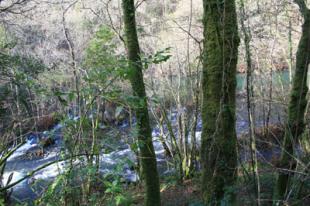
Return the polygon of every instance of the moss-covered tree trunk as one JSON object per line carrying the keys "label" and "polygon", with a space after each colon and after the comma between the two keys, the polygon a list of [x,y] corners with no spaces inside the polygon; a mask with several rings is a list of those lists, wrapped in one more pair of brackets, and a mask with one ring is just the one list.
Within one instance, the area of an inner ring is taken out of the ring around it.
{"label": "moss-covered tree trunk", "polygon": [[151,128],[149,123],[149,119],[146,95],[144,81],[143,82],[142,64],[140,55],[140,51],[136,28],[134,0],[122,0],[122,4],[123,8],[125,29],[126,43],[130,65],[130,79],[134,95],[139,98],[136,105],[135,110],[137,120],[138,138],[139,141],[140,159],[142,170],[143,179],[145,183],[146,194],[145,199],[145,206],[156,206],[160,205],[160,197],[159,178],[157,170],[157,166],[154,148],[152,142]]}
{"label": "moss-covered tree trunk", "polygon": [[235,101],[236,79],[236,70],[239,42],[235,2],[234,0],[203,0],[204,12],[204,17],[203,21],[204,27],[204,43],[203,66],[203,80],[202,84],[203,92],[202,121],[203,119],[202,144],[201,154],[203,171],[202,178],[203,184],[202,188],[204,201],[206,205],[220,205],[221,201],[227,200],[226,203],[229,204],[233,202],[233,194],[229,194],[229,190],[234,184],[237,174],[236,134],[235,129]]}
{"label": "moss-covered tree trunk", "polygon": [[275,187],[274,198],[274,205],[278,204],[282,205],[281,200],[285,199],[288,191],[289,185],[289,180],[292,175],[293,177],[293,172],[289,172],[294,170],[296,166],[296,162],[293,157],[294,153],[294,148],[297,145],[298,139],[303,132],[305,127],[304,120],[305,109],[307,104],[306,96],[308,91],[307,82],[307,75],[310,57],[310,11],[305,4],[304,0],[295,0],[295,2],[299,7],[302,14],[304,18],[304,22],[302,26],[302,35],[300,39],[296,56],[296,68],[295,75],[293,79],[293,84],[288,110],[288,119],[286,127],[282,153],[280,163],[280,168],[279,173]]}

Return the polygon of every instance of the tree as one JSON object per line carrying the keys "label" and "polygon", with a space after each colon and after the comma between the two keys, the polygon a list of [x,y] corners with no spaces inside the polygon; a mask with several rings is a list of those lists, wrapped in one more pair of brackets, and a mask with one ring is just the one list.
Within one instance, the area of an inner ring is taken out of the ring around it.
{"label": "tree", "polygon": [[232,0],[227,1],[209,0],[203,0],[204,14],[203,18],[204,30],[204,43],[203,66],[203,79],[202,85],[203,95],[202,118],[203,123],[201,156],[203,172],[202,177],[202,182],[203,198],[206,205],[220,205],[222,200],[231,197],[228,203],[233,201],[233,195],[231,196],[226,193],[234,183],[237,175],[236,171],[237,165],[236,140],[235,121],[235,101],[236,79],[236,69],[238,54],[238,48],[239,42],[235,2]]}
{"label": "tree", "polygon": [[255,128],[255,110],[254,97],[253,78],[252,57],[250,45],[251,41],[251,32],[249,26],[245,26],[246,17],[244,1],[240,0],[240,8],[239,6],[240,14],[240,18],[241,31],[243,35],[243,39],[245,47],[246,72],[246,81],[247,105],[248,123],[250,142],[250,153],[252,169],[254,185],[256,193],[257,206],[260,206],[260,184],[257,163],[256,147]]}
{"label": "tree", "polygon": [[126,43],[128,55],[129,63],[129,77],[133,90],[134,96],[138,97],[137,104],[135,108],[135,112],[137,120],[138,137],[139,143],[140,156],[141,156],[140,160],[142,168],[142,172],[143,178],[145,182],[146,191],[145,206],[155,206],[160,205],[160,197],[159,178],[157,170],[157,166],[154,148],[152,143],[152,139],[151,128],[149,123],[149,119],[147,101],[143,76],[142,70],[143,66],[141,61],[139,44],[138,40],[135,17],[135,11],[134,0],[123,0],[122,3],[123,8],[125,29]]}
{"label": "tree", "polygon": [[293,176],[293,172],[296,166],[296,160],[293,158],[294,148],[297,144],[299,137],[303,133],[305,126],[304,120],[305,110],[307,103],[306,96],[308,92],[307,81],[307,76],[308,68],[310,61],[310,10],[308,9],[304,0],[295,0],[294,2],[298,5],[301,13],[304,18],[304,22],[302,26],[302,35],[300,39],[296,56],[296,68],[295,75],[293,79],[293,85],[290,96],[290,100],[288,108],[288,118],[285,133],[282,153],[280,163],[280,169],[277,180],[275,188],[274,196],[274,200],[275,206],[281,200],[285,199],[288,191],[289,185],[289,179]]}

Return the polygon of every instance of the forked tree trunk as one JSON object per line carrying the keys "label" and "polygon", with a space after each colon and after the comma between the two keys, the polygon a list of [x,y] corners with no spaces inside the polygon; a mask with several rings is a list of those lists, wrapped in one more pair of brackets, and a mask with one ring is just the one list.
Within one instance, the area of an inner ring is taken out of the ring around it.
{"label": "forked tree trunk", "polygon": [[201,158],[203,167],[202,184],[204,203],[207,205],[220,205],[224,197],[228,201],[224,202],[228,204],[233,204],[234,200],[232,192],[229,195],[229,190],[233,186],[237,176],[237,162],[236,143],[235,120],[236,67],[237,63],[239,42],[235,2],[234,0],[225,0],[221,1],[215,0],[203,0],[204,12],[204,44],[203,67],[203,81],[202,85],[203,93],[202,119],[203,121]]}
{"label": "forked tree trunk", "polygon": [[300,136],[303,132],[305,127],[304,120],[305,109],[307,104],[306,96],[308,91],[307,82],[307,75],[310,57],[310,11],[305,4],[304,0],[295,0],[295,2],[299,7],[300,11],[304,18],[304,22],[302,26],[302,35],[300,39],[296,56],[296,68],[295,75],[293,79],[293,84],[288,110],[288,119],[285,134],[282,152],[280,163],[280,169],[277,181],[275,186],[274,197],[274,205],[282,205],[281,200],[287,199],[286,197],[288,194],[290,179],[293,175],[293,172],[296,166],[296,161],[293,157],[294,153],[294,148]]}
{"label": "forked tree trunk", "polygon": [[149,119],[145,87],[143,79],[142,67],[139,44],[137,34],[135,16],[135,11],[134,0],[122,0],[122,3],[124,15],[125,32],[126,40],[126,46],[127,46],[130,70],[130,79],[134,95],[135,96],[140,97],[136,105],[135,110],[137,121],[138,136],[141,162],[143,179],[145,183],[146,192],[145,201],[146,206],[160,206],[160,197],[159,178],[157,170],[157,166],[154,148],[152,142],[151,128],[149,123]]}

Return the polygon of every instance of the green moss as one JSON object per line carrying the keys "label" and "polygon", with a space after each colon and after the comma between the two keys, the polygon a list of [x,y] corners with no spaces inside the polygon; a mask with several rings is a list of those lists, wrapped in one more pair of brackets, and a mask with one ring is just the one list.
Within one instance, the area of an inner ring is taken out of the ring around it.
{"label": "green moss", "polygon": [[137,121],[137,130],[138,140],[143,144],[139,144],[140,154],[141,158],[140,159],[142,170],[143,179],[145,183],[146,190],[145,205],[148,206],[160,206],[160,197],[159,178],[157,170],[156,159],[154,149],[152,142],[151,128],[149,122],[149,118],[147,105],[147,101],[144,82],[143,80],[142,65],[140,55],[140,51],[136,28],[134,0],[123,0],[122,3],[124,14],[125,31],[127,51],[128,53],[129,65],[130,73],[129,71],[130,79],[134,95],[138,97],[136,105],[135,110]]}
{"label": "green moss", "polygon": [[202,186],[205,205],[219,205],[221,201],[229,199],[233,201],[233,194],[228,194],[236,178],[236,166],[237,162],[236,145],[235,118],[235,101],[236,79],[236,69],[239,41],[236,14],[235,5],[235,1],[223,1],[220,3],[216,0],[204,0],[204,34],[203,79],[203,99],[202,116],[203,120],[202,143],[203,186]]}
{"label": "green moss", "polygon": [[[297,142],[304,130],[305,125],[304,122],[304,116],[307,103],[306,96],[308,92],[307,83],[307,77],[308,67],[310,59],[309,55],[310,53],[310,11],[307,9],[303,14],[305,19],[304,23],[302,27],[302,35],[299,43],[297,52],[296,57],[296,70],[295,75],[293,81],[293,86],[292,88],[288,111],[288,118],[283,146],[283,150],[280,162],[280,167],[290,170],[294,170],[296,166],[296,161],[293,157],[294,151],[294,146]],[[274,193],[274,204],[276,205],[278,201],[284,199],[288,190],[290,182],[289,181],[293,174],[285,172],[279,172],[279,173]]]}

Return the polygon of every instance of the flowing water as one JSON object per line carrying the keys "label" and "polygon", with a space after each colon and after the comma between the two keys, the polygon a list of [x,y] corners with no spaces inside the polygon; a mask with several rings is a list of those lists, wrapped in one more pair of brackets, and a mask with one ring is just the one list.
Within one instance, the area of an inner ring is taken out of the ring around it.
{"label": "flowing water", "polygon": [[[47,148],[43,157],[27,157],[27,154],[38,149],[38,140],[33,136],[28,138],[27,142],[21,147],[8,159],[3,179],[3,182],[6,183],[12,173],[13,175],[11,182],[12,183],[18,180],[37,168],[42,165],[60,159],[60,154],[63,147],[62,134],[63,124],[57,124],[52,130],[47,132],[56,140],[55,144]],[[66,166],[66,162],[58,162],[38,172],[33,176],[18,184],[14,187],[12,195],[13,201],[22,202],[35,199],[40,196],[44,189],[35,187],[32,183],[37,180],[51,181],[65,170]],[[127,144],[123,143],[119,148],[119,149],[107,154],[100,154],[100,170],[103,174],[114,170],[119,163],[124,159],[128,159],[135,163],[136,157],[134,153]],[[168,163],[165,157],[164,150],[158,138],[159,134],[159,129],[155,126],[152,134],[154,138],[154,145],[160,174],[166,174],[170,172]],[[236,130],[238,134],[245,133],[248,129],[247,115],[244,98],[237,98],[237,113]],[[287,87],[289,80],[289,76],[288,72],[278,72],[273,75],[273,79],[275,87],[280,87],[280,85]],[[284,108],[281,108],[277,105],[273,105],[270,123],[276,123],[280,121],[279,116],[283,116]],[[122,176],[128,181],[132,181],[133,182],[138,180],[136,173],[128,167],[124,167]],[[244,90],[246,82],[244,73],[237,76],[237,87],[239,92]],[[198,122],[196,135],[198,140],[200,140],[202,125],[201,119]],[[263,125],[263,118],[260,111],[255,126],[259,126]],[[175,110],[171,116],[172,123],[176,124],[176,112]],[[266,84],[262,79],[260,84]],[[123,127],[127,127],[130,125],[123,125]]]}

